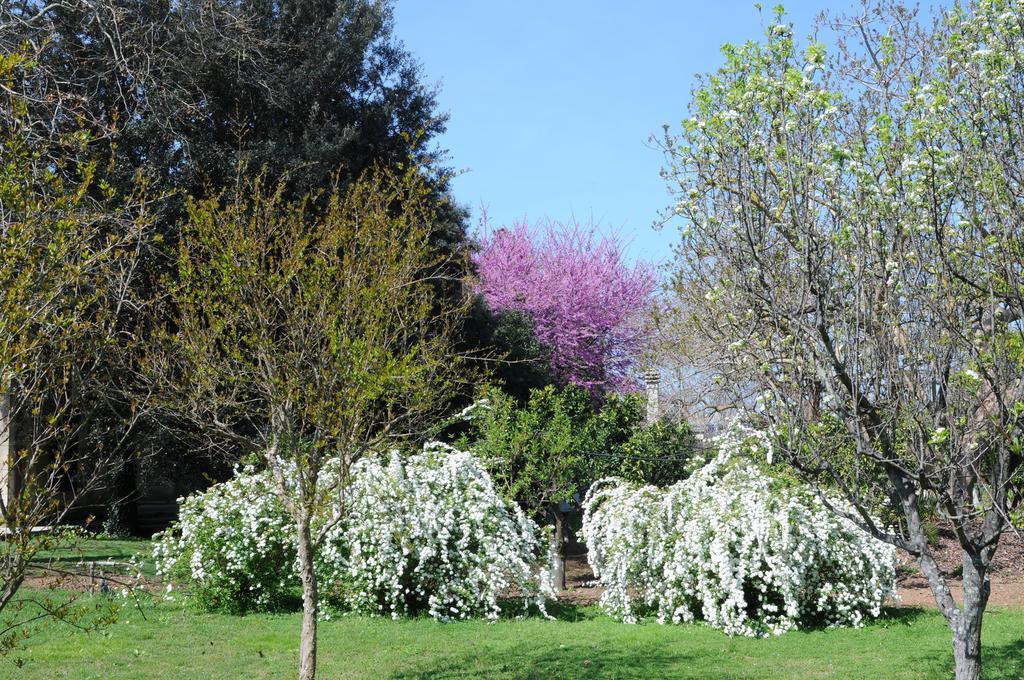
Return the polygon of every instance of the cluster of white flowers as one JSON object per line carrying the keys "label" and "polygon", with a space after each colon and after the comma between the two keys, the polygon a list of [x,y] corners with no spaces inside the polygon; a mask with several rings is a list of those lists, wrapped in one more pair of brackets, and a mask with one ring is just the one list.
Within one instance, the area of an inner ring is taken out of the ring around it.
{"label": "cluster of white flowers", "polygon": [[480,411],[488,411],[492,409],[491,401],[486,398],[482,398],[473,402],[464,408],[460,413],[455,416],[456,420],[472,421],[480,417]]}
{"label": "cluster of white flowers", "polygon": [[376,459],[365,459],[355,466],[351,495],[345,526],[338,538],[338,547],[345,556],[339,596],[347,609],[399,617],[422,610],[441,620],[483,616],[494,620],[499,614],[498,597],[512,590],[543,611],[545,596],[555,596],[547,567],[540,562],[545,550],[536,524],[516,505],[507,503],[498,495],[485,468],[472,454],[438,443],[431,443],[421,453],[404,461],[394,454],[386,466]]}
{"label": "cluster of white flowers", "polygon": [[591,565],[604,591],[600,602],[608,613],[630,623],[638,619],[638,605],[652,608],[660,623],[702,620],[732,635],[760,636],[785,632],[804,624],[860,626],[866,616],[877,616],[886,597],[895,593],[895,550],[828,510],[810,490],[776,481],[761,471],[750,456],[751,449],[764,446],[764,436],[736,425],[716,440],[718,456],[688,479],[667,488],[637,487],[612,478],[593,485],[584,502],[583,532]]}
{"label": "cluster of white flowers", "polygon": [[153,551],[157,573],[173,581],[189,583],[191,596],[202,606],[212,609],[222,608],[235,611],[272,609],[282,605],[298,584],[297,571],[290,567],[298,555],[294,526],[277,497],[270,476],[246,467],[237,470],[231,480],[211,487],[205,492],[179,500],[179,521],[168,530],[155,536]]}
{"label": "cluster of white flowers", "polygon": [[[344,517],[331,528],[315,559],[322,592],[346,610],[398,616],[424,611],[441,620],[482,616],[493,619],[499,615],[499,596],[512,592],[544,611],[544,597],[554,596],[539,529],[515,504],[508,504],[498,495],[483,465],[471,454],[434,442],[406,460],[394,453],[386,464],[372,457],[356,463],[343,493]],[[232,479],[182,501],[178,525],[157,538],[154,549],[158,572],[188,584],[191,594],[202,606],[235,610],[276,608],[294,595],[298,584],[297,550],[294,526],[277,496],[269,473],[241,468]],[[336,467],[327,469],[325,485],[336,479]],[[329,520],[335,509],[327,509],[319,523]]]}

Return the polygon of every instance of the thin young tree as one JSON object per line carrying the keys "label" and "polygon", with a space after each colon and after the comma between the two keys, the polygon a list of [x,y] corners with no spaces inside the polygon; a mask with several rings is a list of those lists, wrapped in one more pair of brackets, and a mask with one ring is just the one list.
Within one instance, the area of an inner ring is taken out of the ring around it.
{"label": "thin young tree", "polygon": [[[781,13],[770,22],[766,42],[724,47],[725,66],[699,82],[681,135],[666,137],[667,175],[679,194],[673,212],[685,221],[674,286],[691,328],[720,352],[719,376],[730,384],[761,391],[760,410],[796,466],[830,491],[822,495],[838,511],[916,558],[951,629],[957,679],[980,677],[982,620],[990,589],[988,571],[999,542],[1020,502],[1024,405],[1024,214],[1022,137],[1024,127],[1024,12],[1019,2],[991,0],[953,11],[927,27],[900,5],[866,6],[860,15],[835,21],[838,50],[832,57],[813,39],[800,49]],[[924,522],[929,511],[935,511],[955,532],[962,556],[963,598],[957,602],[928,542]]]}
{"label": "thin young tree", "polygon": [[[74,548],[79,534],[61,526],[132,459],[126,448],[93,420],[95,412],[110,409],[123,414],[128,426],[139,415],[145,395],[130,392],[121,377],[136,347],[130,318],[139,312],[139,302],[130,294],[140,257],[150,240],[151,224],[143,181],[135,193],[118,195],[95,181],[95,164],[88,161],[89,134],[82,129],[57,135],[53,129],[54,119],[82,117],[77,100],[61,97],[36,70],[33,53],[27,49],[0,55],[0,249],[0,655],[10,651],[39,624],[49,620],[79,621],[84,610],[75,594],[59,588],[67,569],[48,569],[36,561],[43,551]],[[30,594],[22,591],[27,577],[40,571],[49,577]]]}
{"label": "thin young tree", "polygon": [[[322,201],[286,199],[284,184],[247,179],[217,198],[190,201],[170,297],[177,314],[149,362],[150,375],[162,383],[163,402],[209,439],[210,445],[227,445],[242,453],[257,454],[274,476],[277,493],[295,524],[303,600],[299,677],[315,677],[319,599],[314,557],[329,529],[345,515],[345,481],[352,462],[387,442],[419,435],[455,392],[464,364],[454,348],[467,302],[438,297],[432,279],[449,270],[445,255],[430,244],[434,215],[429,178],[415,166],[399,172],[379,168]],[[339,465],[341,473],[328,482],[327,465]]]}

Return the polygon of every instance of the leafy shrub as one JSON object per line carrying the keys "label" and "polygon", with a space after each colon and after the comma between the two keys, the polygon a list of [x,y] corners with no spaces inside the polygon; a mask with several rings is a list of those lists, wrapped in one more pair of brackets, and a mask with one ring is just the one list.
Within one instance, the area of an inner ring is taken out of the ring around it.
{"label": "leafy shrub", "polygon": [[[619,445],[611,448],[610,456],[605,467],[613,475],[634,483],[661,485],[668,485],[686,477],[701,453],[689,424],[684,421],[678,422],[666,419],[648,424],[640,423],[638,417],[627,430],[628,437]],[[634,409],[643,401],[634,396],[617,402],[620,410]],[[610,409],[606,405],[605,412]]]}
{"label": "leafy shrub", "polygon": [[594,572],[605,589],[600,602],[609,613],[628,622],[637,621],[636,600],[654,609],[660,623],[702,619],[727,633],[754,636],[777,634],[808,624],[860,626],[866,616],[877,616],[886,596],[895,592],[895,550],[829,510],[808,488],[776,480],[762,472],[749,453],[752,448],[770,451],[770,442],[760,433],[735,427],[717,440],[719,455],[687,479],[665,489],[634,485],[614,479],[603,480],[591,488],[584,502],[583,532]]}
{"label": "leafy shrub", "polygon": [[675,482],[687,474],[696,443],[687,422],[662,421],[645,425],[646,402],[642,394],[610,395],[598,403],[583,388],[569,385],[560,388],[552,386],[531,390],[527,401],[523,405],[498,388],[486,388],[478,396],[478,401],[462,412],[469,424],[458,443],[462,448],[471,448],[487,465],[496,483],[506,497],[517,501],[532,509],[542,508],[553,502],[569,502],[600,477],[614,476],[637,482],[662,484]]}
{"label": "leafy shrub", "polygon": [[[331,602],[347,610],[401,616],[426,611],[436,618],[498,617],[500,594],[513,590],[543,610],[543,598],[552,592],[538,563],[542,548],[537,526],[516,506],[505,503],[495,491],[487,473],[471,454],[440,444],[428,444],[421,453],[404,460],[394,453],[387,465],[371,457],[356,463],[344,494],[346,513],[330,530],[316,557],[319,580]],[[249,469],[239,470],[234,478],[183,501],[177,526],[157,537],[154,548],[158,571],[173,580],[188,584],[190,597],[203,608],[236,611],[285,607],[299,585],[295,530],[276,495],[270,474]],[[316,523],[330,522],[337,507],[327,508]]]}

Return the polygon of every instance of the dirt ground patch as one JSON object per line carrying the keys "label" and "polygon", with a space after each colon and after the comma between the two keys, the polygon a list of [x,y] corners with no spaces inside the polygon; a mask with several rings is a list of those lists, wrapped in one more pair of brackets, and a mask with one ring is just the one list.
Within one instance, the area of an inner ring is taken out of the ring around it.
{"label": "dirt ground patch", "polygon": [[[936,603],[926,580],[922,575],[915,574],[901,578],[898,583],[900,599],[900,606],[936,608]],[[994,574],[991,578],[991,592],[989,602],[990,606],[1001,606],[1024,607],[1024,582],[1018,580],[1014,581],[1004,580],[999,574]],[[959,602],[962,597],[962,588],[959,581],[952,581],[950,585],[954,598]]]}
{"label": "dirt ground patch", "polygon": [[[1024,607],[1024,536],[1017,532],[1008,532],[1001,538],[990,572],[991,592],[988,605]],[[903,606],[937,607],[926,579],[920,574],[914,558],[901,550],[897,557],[901,566],[898,579],[899,595]],[[950,581],[951,592],[958,601],[962,598],[962,589],[959,577],[961,566],[960,548],[953,533],[946,528],[939,532],[938,539],[932,548],[937,562],[942,572]]]}
{"label": "dirt ground patch", "polygon": [[157,592],[163,584],[155,580],[140,579],[123,571],[96,571],[90,575],[87,569],[76,566],[60,573],[34,573],[26,576],[23,583],[25,587],[33,589],[57,589],[81,592],[98,593],[131,589],[139,589],[149,592]]}

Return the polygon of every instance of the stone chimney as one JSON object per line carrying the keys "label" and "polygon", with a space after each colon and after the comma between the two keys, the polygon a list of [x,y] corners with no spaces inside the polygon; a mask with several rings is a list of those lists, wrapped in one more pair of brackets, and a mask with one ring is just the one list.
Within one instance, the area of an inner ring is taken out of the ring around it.
{"label": "stone chimney", "polygon": [[646,386],[647,406],[645,423],[649,425],[655,423],[658,419],[660,414],[659,395],[660,373],[652,369],[644,373],[643,379]]}

